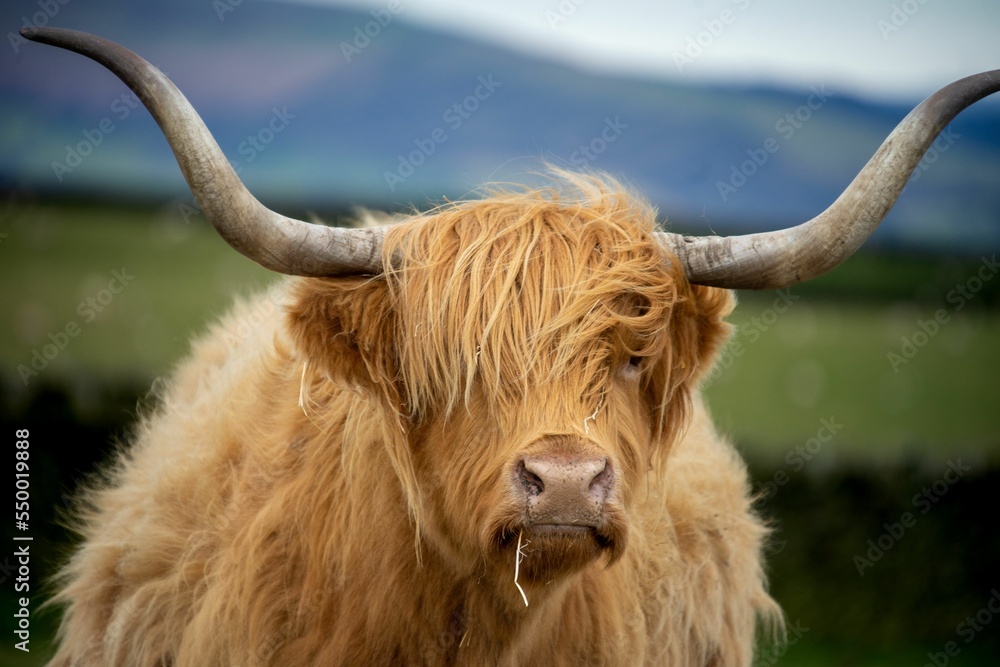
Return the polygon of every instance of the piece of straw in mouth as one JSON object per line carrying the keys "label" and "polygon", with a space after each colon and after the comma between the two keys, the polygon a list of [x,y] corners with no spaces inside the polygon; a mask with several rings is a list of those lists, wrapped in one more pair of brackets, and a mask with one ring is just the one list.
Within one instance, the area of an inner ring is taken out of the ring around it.
{"label": "piece of straw in mouth", "polygon": [[528,600],[524,591],[520,584],[518,583],[520,562],[524,556],[522,549],[522,542],[523,528],[519,533],[515,561],[515,567],[514,582],[523,599],[526,607],[528,604]]}

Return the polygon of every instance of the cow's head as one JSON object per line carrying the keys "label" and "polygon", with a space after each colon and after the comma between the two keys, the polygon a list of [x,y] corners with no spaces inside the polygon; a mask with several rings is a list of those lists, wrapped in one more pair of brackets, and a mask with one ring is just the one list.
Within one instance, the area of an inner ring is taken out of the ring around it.
{"label": "cow's head", "polygon": [[458,567],[477,567],[484,557],[510,572],[519,538],[525,546],[524,580],[549,581],[604,554],[610,562],[622,554],[628,535],[628,509],[648,471],[663,464],[672,441],[684,427],[690,390],[724,338],[732,299],[728,290],[691,285],[678,263],[656,238],[654,210],[612,182],[562,173],[562,190],[497,194],[484,201],[450,205],[388,231],[382,248],[393,269],[373,278],[304,279],[298,285],[290,322],[303,356],[338,383],[359,387],[400,420],[399,450],[393,454],[402,480],[414,488],[411,498],[425,537]]}
{"label": "cow's head", "polygon": [[[247,191],[189,103],[161,72],[124,48],[83,32],[26,27],[24,37],[71,49],[103,63],[135,91],[163,130],[203,212],[232,247],[272,270],[303,277],[292,314],[293,329],[312,370],[363,389],[403,425],[384,428],[393,466],[424,533],[460,566],[474,552],[497,558],[509,554],[518,535],[537,555],[525,561],[525,577],[540,580],[605,555],[612,560],[621,554],[628,532],[627,511],[644,471],[662,461],[683,424],[691,385],[705,368],[725,330],[720,320],[731,304],[725,292],[699,286],[761,289],[787,287],[832,269],[859,247],[885,216],[935,137],[963,108],[1000,89],[1000,70],[956,81],[928,98],[901,122],[841,196],[818,217],[786,230],[732,237],[686,237],[654,231],[653,214],[644,206],[597,182],[575,177],[579,201],[559,203],[552,195],[501,196],[489,202],[454,205],[396,227],[345,231],[291,219],[268,210]],[[356,278],[314,279],[360,273]]]}

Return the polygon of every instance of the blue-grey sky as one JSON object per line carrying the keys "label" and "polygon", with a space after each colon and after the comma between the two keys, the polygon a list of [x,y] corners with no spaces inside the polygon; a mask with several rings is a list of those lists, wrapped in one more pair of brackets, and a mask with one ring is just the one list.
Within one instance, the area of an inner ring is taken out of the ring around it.
{"label": "blue-grey sky", "polygon": [[[891,99],[922,97],[947,82],[978,71],[1000,68],[1000,2],[994,0],[827,0],[823,2],[783,0],[395,0],[398,15],[416,23],[445,29],[597,70],[635,72],[660,78],[762,82],[806,86],[821,82],[871,97]],[[388,7],[390,0],[277,0],[346,6],[370,11]]]}

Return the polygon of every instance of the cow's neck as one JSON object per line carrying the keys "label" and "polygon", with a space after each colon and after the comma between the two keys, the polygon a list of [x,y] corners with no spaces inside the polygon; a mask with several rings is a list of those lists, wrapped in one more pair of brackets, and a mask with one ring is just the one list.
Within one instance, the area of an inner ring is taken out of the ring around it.
{"label": "cow's neck", "polygon": [[[563,576],[554,581],[533,585],[528,582],[520,582],[528,601],[527,606],[514,581],[514,562],[507,569],[480,564],[477,570],[458,571],[436,553],[427,553],[421,567],[414,571],[424,584],[421,597],[426,600],[436,600],[442,605],[436,610],[438,646],[449,655],[460,655],[463,664],[476,655],[487,657],[510,655],[542,633],[556,632],[562,623],[566,602],[597,572],[585,571]],[[426,616],[420,619],[424,624],[430,620]],[[596,564],[591,568],[602,569],[602,565]]]}

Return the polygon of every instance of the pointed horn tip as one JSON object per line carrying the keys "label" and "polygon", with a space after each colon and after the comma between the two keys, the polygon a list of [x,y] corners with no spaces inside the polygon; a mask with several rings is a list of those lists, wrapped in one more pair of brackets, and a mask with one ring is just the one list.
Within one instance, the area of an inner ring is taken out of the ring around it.
{"label": "pointed horn tip", "polygon": [[30,40],[34,40],[37,36],[39,32],[39,28],[35,26],[25,26],[20,28],[19,32],[21,36],[25,38]]}

